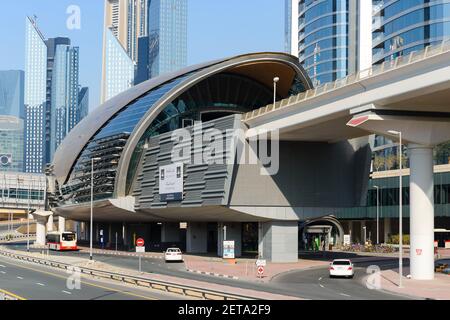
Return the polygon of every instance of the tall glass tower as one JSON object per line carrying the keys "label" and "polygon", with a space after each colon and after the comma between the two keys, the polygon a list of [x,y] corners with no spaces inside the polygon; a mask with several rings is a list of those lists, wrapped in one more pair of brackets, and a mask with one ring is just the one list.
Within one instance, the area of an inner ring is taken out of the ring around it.
{"label": "tall glass tower", "polygon": [[342,78],[359,70],[369,68],[371,64],[371,14],[372,8],[370,0],[299,0],[295,1],[285,0],[286,13],[286,51],[293,54],[297,51],[300,62],[307,71],[316,86]]}
{"label": "tall glass tower", "polygon": [[149,7],[149,21],[148,25],[149,49],[149,68],[150,78],[180,69],[187,65],[187,0],[151,0]]}
{"label": "tall glass tower", "polygon": [[374,63],[380,63],[384,61],[389,60],[401,55],[405,55],[413,51],[420,50],[431,44],[435,44],[444,40],[450,38],[450,3],[446,1],[414,0],[407,0],[387,1],[373,0],[373,57]]}
{"label": "tall glass tower", "polygon": [[35,20],[27,17],[26,22],[25,64],[25,93],[24,97],[25,107],[25,172],[41,173],[44,165],[44,151],[45,145],[44,141],[45,127],[44,129],[45,119],[46,91],[47,83],[47,47],[43,36],[37,27]]}
{"label": "tall glass tower", "polygon": [[8,115],[13,116],[24,119],[24,72],[20,70],[8,70],[6,71],[0,71],[0,115]]}

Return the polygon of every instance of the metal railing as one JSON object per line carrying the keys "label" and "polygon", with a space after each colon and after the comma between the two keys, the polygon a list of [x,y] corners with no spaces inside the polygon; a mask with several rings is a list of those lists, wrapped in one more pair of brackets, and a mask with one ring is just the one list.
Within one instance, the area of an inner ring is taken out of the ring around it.
{"label": "metal railing", "polygon": [[[92,268],[82,267],[77,267],[82,274],[118,281],[157,290],[159,290],[174,294],[179,294],[185,296],[207,300],[255,300],[261,298],[226,293],[215,290],[201,288],[193,286],[182,285],[165,281],[156,280],[124,274],[106,271]],[[61,262],[38,258],[29,255],[19,254],[0,248],[0,254],[7,257],[33,263],[66,270],[70,270],[75,266]]]}
{"label": "metal railing", "polygon": [[254,110],[243,115],[242,120],[244,122],[258,117],[282,108],[305,101],[330,92],[356,83],[362,80],[368,79],[390,71],[398,69],[440,54],[445,53],[450,51],[450,40],[446,40],[436,45],[427,46],[426,48],[420,51],[414,51],[407,55],[398,57],[393,60],[387,61],[356,73],[340,79],[338,79],[333,82],[326,83],[319,86],[283,100],[276,102],[275,106],[272,104]]}

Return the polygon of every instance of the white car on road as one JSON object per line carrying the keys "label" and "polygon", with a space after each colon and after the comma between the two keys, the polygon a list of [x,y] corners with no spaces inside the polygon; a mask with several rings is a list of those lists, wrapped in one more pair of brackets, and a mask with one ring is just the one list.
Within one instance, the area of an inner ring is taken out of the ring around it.
{"label": "white car on road", "polygon": [[181,250],[178,248],[168,248],[165,252],[165,261],[168,262],[177,261],[181,262],[183,261],[182,254]]}
{"label": "white car on road", "polygon": [[331,278],[334,277],[344,277],[353,278],[354,276],[354,266],[351,261],[352,260],[346,259],[337,259],[335,260],[334,261],[330,263],[329,272]]}

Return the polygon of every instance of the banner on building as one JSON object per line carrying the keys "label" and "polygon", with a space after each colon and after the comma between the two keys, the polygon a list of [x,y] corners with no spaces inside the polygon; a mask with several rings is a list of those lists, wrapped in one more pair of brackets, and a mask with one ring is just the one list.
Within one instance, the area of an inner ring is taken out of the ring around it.
{"label": "banner on building", "polygon": [[179,201],[183,200],[183,189],[184,185],[183,176],[183,164],[181,163],[159,167],[159,193],[161,200],[165,202],[170,201]]}

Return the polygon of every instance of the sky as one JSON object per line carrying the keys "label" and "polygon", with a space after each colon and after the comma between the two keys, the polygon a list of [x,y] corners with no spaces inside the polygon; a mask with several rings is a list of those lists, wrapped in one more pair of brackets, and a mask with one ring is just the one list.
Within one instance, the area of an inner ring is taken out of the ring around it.
{"label": "sky", "polygon": [[[51,38],[60,36],[69,37],[72,41],[72,45],[80,47],[80,85],[90,87],[90,106],[91,110],[99,105],[100,95],[103,24],[103,8],[104,0],[10,0],[1,2],[0,19],[0,70],[24,70],[25,50],[25,20],[27,15],[32,16],[36,14],[39,28],[46,38]],[[244,53],[263,51],[284,51],[284,0],[188,0],[188,65]],[[67,29],[67,8],[72,5],[78,5],[81,11],[81,29]]]}

